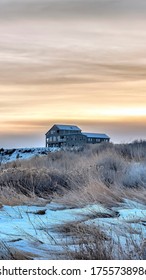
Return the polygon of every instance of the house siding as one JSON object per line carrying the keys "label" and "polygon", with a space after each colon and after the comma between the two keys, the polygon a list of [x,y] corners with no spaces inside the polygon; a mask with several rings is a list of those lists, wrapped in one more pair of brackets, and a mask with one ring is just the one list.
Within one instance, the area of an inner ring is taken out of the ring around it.
{"label": "house siding", "polygon": [[[81,129],[75,126],[63,125],[54,125],[46,134],[46,147],[61,147],[66,146],[68,147],[81,146],[85,145],[87,143],[93,144],[102,142],[103,141],[109,141],[110,139],[108,136],[103,134],[101,138],[96,134],[95,135],[86,133],[85,134],[81,132]],[[101,136],[100,133],[99,136]]]}

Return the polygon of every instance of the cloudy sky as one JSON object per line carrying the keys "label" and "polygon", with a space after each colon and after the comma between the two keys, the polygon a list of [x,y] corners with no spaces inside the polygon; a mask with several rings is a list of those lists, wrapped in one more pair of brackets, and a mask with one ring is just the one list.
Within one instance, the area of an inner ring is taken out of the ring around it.
{"label": "cloudy sky", "polygon": [[146,138],[146,17],[146,0],[140,0],[20,0],[0,0],[0,117],[1,121],[0,130],[0,147],[43,146],[45,142],[44,135],[53,123],[75,124],[81,127],[84,131],[103,132],[108,134],[113,142],[124,142]]}

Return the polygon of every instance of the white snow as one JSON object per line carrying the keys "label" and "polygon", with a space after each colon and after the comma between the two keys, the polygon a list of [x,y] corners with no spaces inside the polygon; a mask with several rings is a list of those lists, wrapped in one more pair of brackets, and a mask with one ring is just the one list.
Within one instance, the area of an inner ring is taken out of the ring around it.
{"label": "white snow", "polygon": [[[97,204],[93,205],[89,205],[83,208],[63,209],[63,205],[52,203],[49,204],[44,207],[30,206],[16,206],[12,207],[8,206],[4,206],[0,211],[0,239],[12,246],[19,249],[36,254],[35,259],[51,259],[62,258],[66,244],[66,237],[57,231],[55,231],[56,225],[62,225],[67,222],[71,222],[80,221],[89,224],[93,224],[99,226],[118,243],[120,241],[121,245],[126,247],[126,238],[133,238],[140,243],[141,237],[146,238],[145,222],[146,220],[146,209],[145,205],[129,200],[125,200],[125,202],[118,207],[114,207],[110,210],[105,208],[102,206]],[[103,218],[92,218],[92,214],[101,213],[113,214],[113,211],[119,211],[119,217]],[[40,215],[36,214],[37,210],[47,209],[45,215]]]}
{"label": "white snow", "polygon": [[12,149],[13,150],[6,149],[5,148],[3,152],[1,152],[1,159],[2,163],[5,163],[14,161],[18,159],[22,159],[24,160],[37,156],[48,154],[50,152],[55,152],[60,150],[60,148],[56,147],[50,147],[48,148],[30,148]]}
{"label": "white snow", "polygon": [[[28,252],[32,252],[36,254],[41,258],[52,258],[52,252],[58,251],[63,252],[63,242],[62,237],[60,237],[59,233],[56,233],[52,230],[54,226],[62,224],[66,222],[82,221],[85,215],[88,215],[94,212],[104,212],[108,213],[110,211],[99,205],[94,205],[88,206],[84,208],[78,209],[79,208],[74,209],[56,210],[55,209],[58,205],[51,203],[44,207],[30,206],[16,206],[12,207],[8,206],[4,206],[0,211],[0,226],[1,224],[0,236],[1,240],[8,242],[12,245],[20,249]],[[35,214],[38,210],[42,210],[43,209],[47,209],[45,215],[39,215]],[[44,253],[44,248],[47,248],[47,251]]]}
{"label": "white snow", "polygon": [[59,148],[61,147],[42,147],[40,148],[29,148],[11,149],[4,149],[4,151],[1,151],[0,154],[0,164],[3,163],[11,162],[17,160],[26,160],[33,157],[46,155],[49,153],[51,153],[63,150],[64,151],[66,151],[68,149],[71,151],[77,151],[81,148],[79,147],[70,147],[72,148],[63,147]]}

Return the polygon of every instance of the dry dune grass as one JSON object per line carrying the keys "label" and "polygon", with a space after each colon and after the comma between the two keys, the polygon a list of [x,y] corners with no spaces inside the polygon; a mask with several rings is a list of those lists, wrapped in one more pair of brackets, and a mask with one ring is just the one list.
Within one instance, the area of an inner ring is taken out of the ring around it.
{"label": "dry dune grass", "polygon": [[78,186],[78,188],[73,189],[68,192],[61,197],[55,199],[55,201],[64,204],[69,207],[82,207],[88,205],[86,204],[91,204],[100,203],[106,207],[117,206],[121,201],[122,203],[123,199],[121,195],[120,189],[115,186],[111,188],[109,188],[102,183],[102,182],[97,180],[93,180],[93,181],[84,186]]}
{"label": "dry dune grass", "polygon": [[2,208],[4,204],[5,205],[11,206],[18,205],[39,205],[44,205],[48,202],[50,202],[50,199],[44,199],[37,196],[32,193],[29,194],[29,197],[28,195],[24,195],[23,193],[15,191],[13,188],[7,186],[4,188],[0,188],[0,208]]}
{"label": "dry dune grass", "polygon": [[8,196],[8,200],[9,200],[11,196],[11,202],[19,202],[31,200],[38,197],[45,198],[43,199],[50,200],[52,197],[53,193],[59,193],[62,186],[63,188],[67,187],[67,183],[66,179],[63,174],[60,174],[60,172],[56,170],[52,171],[49,170],[44,168],[39,169],[33,168],[23,168],[19,167],[17,168],[9,168],[4,170],[0,172],[0,199],[1,203],[5,203]]}
{"label": "dry dune grass", "polygon": [[[125,197],[138,200],[145,202],[145,194],[146,174],[145,170],[146,154],[146,145],[145,141],[136,141],[132,144],[125,144],[115,145],[111,143],[103,143],[95,145],[89,145],[78,151],[62,151],[54,153],[50,153],[46,156],[35,157],[29,160],[17,160],[11,163],[3,164],[0,171],[0,201],[2,204],[7,202],[6,196],[9,196],[14,203],[18,203],[21,201],[30,200],[34,197],[42,197],[50,200],[53,197],[57,195],[59,200],[69,205],[79,206],[85,204],[99,202],[108,205],[114,205],[121,202]],[[140,166],[134,166],[135,162],[137,164],[144,164],[140,171]]]}
{"label": "dry dune grass", "polygon": [[114,258],[113,253],[113,244],[112,240],[108,238],[104,232],[99,228],[95,226],[89,226],[85,224],[75,224],[77,225],[66,224],[62,229],[72,236],[74,244],[76,243],[78,246],[74,249],[76,250],[68,250],[68,254],[70,259],[94,260],[109,260]]}
{"label": "dry dune grass", "polygon": [[[140,246],[134,238],[133,235],[138,233],[129,225],[125,227],[121,226],[116,233],[117,238],[117,242],[110,236],[105,232],[101,226],[94,225],[93,223],[89,225],[83,222],[75,222],[73,223],[69,222],[57,227],[56,230],[61,234],[66,236],[67,243],[64,247],[66,250],[66,254],[69,259],[73,259],[75,260],[79,259],[86,260],[112,260],[116,259],[123,260],[129,260],[138,259],[140,260],[145,259],[145,244],[144,239],[141,234],[141,239]],[[119,238],[119,233],[125,237],[125,245],[122,244]],[[129,239],[129,233],[131,234]]]}
{"label": "dry dune grass", "polygon": [[146,188],[142,187],[137,189],[138,188],[123,188],[123,186],[119,185],[112,185],[111,187],[107,187],[107,186],[97,179],[84,186],[73,189],[68,192],[64,193],[65,194],[61,197],[57,197],[56,196],[55,201],[63,204],[67,207],[83,207],[87,205],[99,203],[106,207],[106,208],[110,208],[116,206],[117,206],[121,203],[126,199],[137,201],[137,202],[145,204],[146,202]]}

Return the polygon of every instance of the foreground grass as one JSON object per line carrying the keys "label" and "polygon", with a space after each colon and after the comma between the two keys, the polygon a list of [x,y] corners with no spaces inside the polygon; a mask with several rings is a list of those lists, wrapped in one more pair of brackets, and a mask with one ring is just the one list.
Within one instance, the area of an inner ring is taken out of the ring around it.
{"label": "foreground grass", "polygon": [[[146,141],[137,141],[129,144],[114,145],[110,143],[105,143],[94,145],[89,145],[79,151],[62,151],[54,153],[50,153],[46,156],[37,157],[23,161],[19,160],[1,166],[0,175],[0,207],[4,204],[10,205],[25,204],[43,204],[53,200],[62,204],[67,208],[82,207],[88,205],[99,203],[109,209],[120,204],[126,199],[146,204]],[[133,252],[130,252],[131,244],[126,254],[119,245],[116,257],[113,249],[116,245],[106,235],[101,228],[93,227],[82,224],[65,224],[59,231],[70,235],[75,238],[78,243],[78,249],[73,252],[67,251],[68,257],[78,259],[110,259],[121,258],[132,259],[136,258],[140,259],[144,258],[143,247],[145,243],[144,237],[141,240],[141,249],[132,239]]]}

